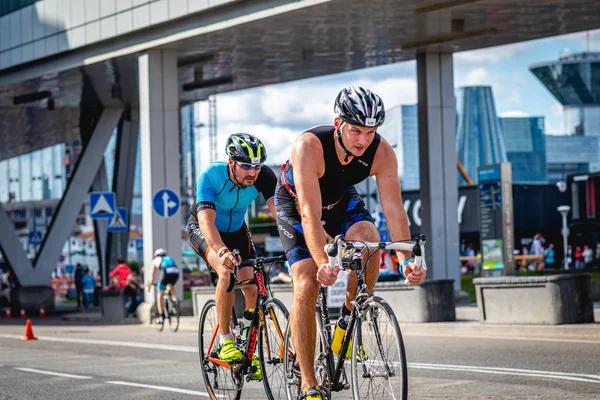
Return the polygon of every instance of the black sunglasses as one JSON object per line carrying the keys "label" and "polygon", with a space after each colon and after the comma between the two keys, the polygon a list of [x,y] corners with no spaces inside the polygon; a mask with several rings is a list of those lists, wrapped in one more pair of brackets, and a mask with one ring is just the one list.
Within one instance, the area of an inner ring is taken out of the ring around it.
{"label": "black sunglasses", "polygon": [[248,171],[253,169],[256,170],[260,170],[263,166],[263,164],[252,164],[240,162],[236,162],[243,170]]}

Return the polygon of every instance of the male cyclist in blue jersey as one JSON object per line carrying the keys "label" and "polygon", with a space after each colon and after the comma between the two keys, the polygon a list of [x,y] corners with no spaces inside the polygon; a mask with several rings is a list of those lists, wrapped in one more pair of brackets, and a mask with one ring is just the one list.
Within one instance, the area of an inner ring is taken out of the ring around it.
{"label": "male cyclist in blue jersey", "polygon": [[155,251],[154,255],[155,257],[152,263],[153,266],[151,278],[147,286],[147,290],[149,291],[153,282],[154,282],[158,271],[161,271],[161,279],[157,286],[158,291],[157,298],[157,309],[159,316],[156,324],[162,324],[164,320],[164,292],[169,284],[172,286],[172,296],[176,298],[175,284],[178,280],[180,271],[173,259],[168,255],[164,249],[160,248]]}
{"label": "male cyclist in blue jersey", "polygon": [[[220,334],[219,359],[228,362],[237,362],[242,360],[242,352],[236,347],[230,332],[231,311],[234,304],[234,292],[227,292],[233,267],[239,265],[239,260],[232,255],[231,250],[239,249],[241,260],[256,258],[256,252],[244,219],[248,206],[262,193],[272,214],[275,215],[273,195],[277,181],[274,172],[264,164],[267,156],[266,150],[262,142],[251,134],[237,133],[229,137],[226,144],[226,153],[229,158],[228,162],[219,162],[211,164],[198,178],[196,203],[192,209],[186,229],[189,236],[189,242],[196,252],[219,276],[216,289],[216,304]],[[250,320],[252,315],[251,309],[256,304],[257,288],[253,286],[242,288],[246,302],[243,319]],[[253,278],[253,271],[250,266],[239,270],[237,276],[239,281]],[[262,379],[262,374],[256,353],[252,363],[256,368],[253,378],[258,380]]]}

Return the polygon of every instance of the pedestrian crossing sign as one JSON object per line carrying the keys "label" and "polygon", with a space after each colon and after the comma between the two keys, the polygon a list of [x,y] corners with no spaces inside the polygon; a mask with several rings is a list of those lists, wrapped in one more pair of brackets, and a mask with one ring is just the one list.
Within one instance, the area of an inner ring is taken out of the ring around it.
{"label": "pedestrian crossing sign", "polygon": [[112,218],[110,220],[107,230],[109,232],[126,232],[128,228],[128,217],[127,208],[122,207],[118,207]]}
{"label": "pedestrian crossing sign", "polygon": [[89,194],[90,212],[90,217],[95,219],[100,218],[113,218],[115,211],[115,194],[112,192],[92,192]]}

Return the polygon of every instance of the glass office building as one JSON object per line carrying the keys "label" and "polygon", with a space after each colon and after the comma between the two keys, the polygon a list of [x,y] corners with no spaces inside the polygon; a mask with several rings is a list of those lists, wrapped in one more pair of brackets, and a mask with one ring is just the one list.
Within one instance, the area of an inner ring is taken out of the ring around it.
{"label": "glass office building", "polygon": [[68,167],[72,161],[67,153],[65,144],[61,143],[32,152],[0,161],[0,202],[5,203],[27,202],[62,198],[66,187]]}
{"label": "glass office building", "polygon": [[564,118],[564,134],[578,136],[600,136],[600,53],[587,53],[564,55],[558,61],[534,64],[530,67],[531,71],[563,106]]}
{"label": "glass office building", "polygon": [[[477,167],[481,165],[494,164],[508,161],[500,122],[497,116],[491,86],[468,86],[459,88],[456,95],[457,114],[456,145],[458,158],[474,183],[477,179]],[[465,180],[459,173],[459,184],[466,184]]]}
{"label": "glass office building", "polygon": [[419,144],[418,119],[417,105],[402,105],[402,136],[403,170],[402,189],[407,190],[418,189],[420,186]]}
{"label": "glass office building", "polygon": [[600,136],[571,136],[563,135],[559,136],[551,135],[546,135],[547,179],[551,182],[566,181],[567,175],[599,171],[600,169]]}
{"label": "glass office building", "polygon": [[544,117],[520,117],[518,118],[500,118],[500,122],[502,127],[507,158],[512,165],[512,180],[517,183],[538,182],[546,182],[547,178],[546,163],[546,144],[544,130]]}

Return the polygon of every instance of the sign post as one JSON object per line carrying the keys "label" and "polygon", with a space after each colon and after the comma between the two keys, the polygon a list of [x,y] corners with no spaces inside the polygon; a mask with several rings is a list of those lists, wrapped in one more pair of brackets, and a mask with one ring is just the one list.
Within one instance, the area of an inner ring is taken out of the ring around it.
{"label": "sign post", "polygon": [[511,163],[500,163],[502,164],[487,165],[478,167],[480,232],[482,261],[482,277],[493,277],[507,275],[515,275],[514,251],[514,232]]}

